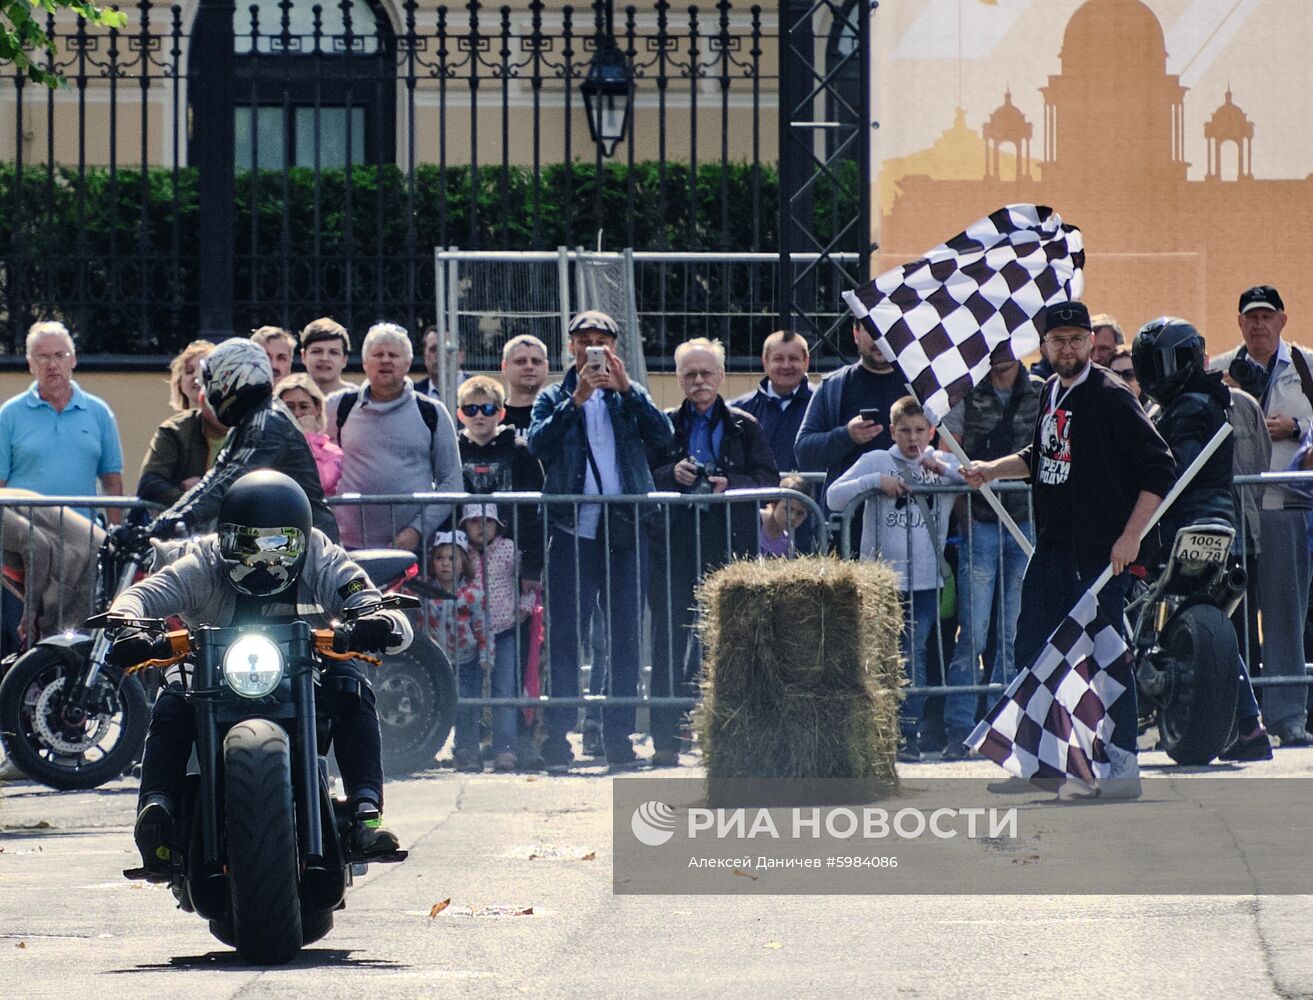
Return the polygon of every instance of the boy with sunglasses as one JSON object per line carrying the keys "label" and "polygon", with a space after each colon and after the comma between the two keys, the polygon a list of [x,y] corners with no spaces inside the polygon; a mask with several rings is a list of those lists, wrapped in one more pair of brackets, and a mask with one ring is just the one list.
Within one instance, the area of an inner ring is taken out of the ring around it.
{"label": "boy with sunglasses", "polygon": [[[515,491],[541,491],[544,480],[542,467],[523,442],[517,440],[515,427],[501,423],[505,416],[505,392],[500,382],[488,376],[473,376],[459,385],[457,415],[462,427],[457,436],[465,490],[474,494]],[[523,556],[522,585],[536,586],[541,579],[542,557],[542,532],[537,509],[521,505],[505,517],[507,532],[516,536]]]}

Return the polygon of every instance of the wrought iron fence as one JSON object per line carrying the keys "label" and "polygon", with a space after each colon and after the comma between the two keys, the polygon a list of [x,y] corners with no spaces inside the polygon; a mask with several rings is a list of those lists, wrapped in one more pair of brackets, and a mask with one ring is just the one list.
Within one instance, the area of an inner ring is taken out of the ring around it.
{"label": "wrought iron fence", "polygon": [[[631,113],[628,137],[609,161],[588,136],[581,91],[598,46],[605,46],[609,0],[559,7],[534,0],[522,6],[401,4],[396,14],[374,0],[313,4],[282,0],[225,6],[224,0],[202,0],[189,23],[182,7],[141,0],[128,8],[129,28],[103,32],[49,17],[59,51],[46,65],[69,79],[67,90],[47,91],[14,74],[10,136],[0,135],[0,322],[11,350],[33,318],[62,317],[79,337],[83,352],[170,352],[200,333],[272,323],[294,328],[328,313],[355,331],[384,316],[417,332],[436,318],[431,253],[434,246],[541,248],[582,245],[647,250],[777,251],[775,128],[778,32],[763,8],[721,0],[708,10],[661,1],[614,11],[614,41],[624,57]],[[848,188],[836,175],[815,191],[819,225],[845,231],[853,207],[834,204]]]}

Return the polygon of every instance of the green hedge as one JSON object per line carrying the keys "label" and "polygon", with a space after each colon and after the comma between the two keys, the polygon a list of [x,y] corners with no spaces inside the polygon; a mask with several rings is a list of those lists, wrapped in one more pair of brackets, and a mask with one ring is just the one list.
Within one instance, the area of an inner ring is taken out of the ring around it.
{"label": "green hedge", "polygon": [[[411,307],[431,313],[434,292],[429,253],[437,245],[495,249],[528,249],[595,244],[598,172],[590,162],[542,167],[536,187],[530,167],[481,167],[471,235],[471,169],[422,165],[413,172],[414,256],[408,253],[407,215],[410,181],[399,167],[356,166],[350,172],[350,199],[346,170],[239,171],[236,180],[236,316],[239,327],[249,315],[270,322],[283,314],[284,300],[293,303],[294,322],[304,315],[387,312],[402,317]],[[170,350],[191,337],[197,320],[199,219],[196,168],[129,170],[55,168],[25,166],[20,190],[15,164],[0,164],[0,242],[10,340],[29,315],[64,314],[76,322],[86,351]],[[778,176],[773,166],[699,164],[692,193],[688,164],[666,163],[663,176],[658,163],[604,164],[601,221],[606,249],[773,250],[777,245]],[[847,165],[839,199],[828,181],[815,190],[817,227],[824,237],[834,217],[850,217],[857,189],[855,165]],[[316,289],[312,261],[317,251],[321,264]],[[722,200],[728,207],[726,228],[722,230]]]}

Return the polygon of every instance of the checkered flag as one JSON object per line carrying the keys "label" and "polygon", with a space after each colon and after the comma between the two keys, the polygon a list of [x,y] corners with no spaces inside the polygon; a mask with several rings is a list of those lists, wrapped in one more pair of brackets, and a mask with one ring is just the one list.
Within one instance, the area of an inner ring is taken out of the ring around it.
{"label": "checkered flag", "polygon": [[1050,637],[1032,665],[1020,672],[966,742],[1011,773],[1052,790],[1052,786],[1071,779],[1093,791],[1111,775],[1110,753],[1121,752],[1110,745],[1114,725],[1108,709],[1133,681],[1132,658],[1124,640],[1100,613],[1096,591],[1088,591]]}
{"label": "checkered flag", "polygon": [[1083,291],[1083,235],[1049,207],[1021,204],[1004,207],[915,261],[885,273],[861,289],[843,295],[854,316],[865,325],[885,356],[900,368],[934,424],[988,374],[991,355],[1004,344],[1012,357],[1020,358],[1038,349],[1040,333],[1032,320],[1047,304],[1078,299]]}

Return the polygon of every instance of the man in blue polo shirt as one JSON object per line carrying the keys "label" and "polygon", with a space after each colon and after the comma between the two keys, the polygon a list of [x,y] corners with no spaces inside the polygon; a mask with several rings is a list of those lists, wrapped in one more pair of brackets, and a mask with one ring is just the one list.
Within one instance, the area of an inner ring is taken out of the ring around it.
{"label": "man in blue polo shirt", "polygon": [[[66,327],[58,321],[33,323],[26,338],[26,357],[35,381],[28,391],[7,401],[0,409],[0,486],[26,489],[46,496],[95,495],[97,478],[106,495],[123,495],[122,454],[116,422],[110,408],[100,399],[81,390],[71,376],[76,364],[75,346]],[[106,511],[111,523],[120,523],[120,511]],[[86,517],[94,517],[94,510],[79,509]]]}

